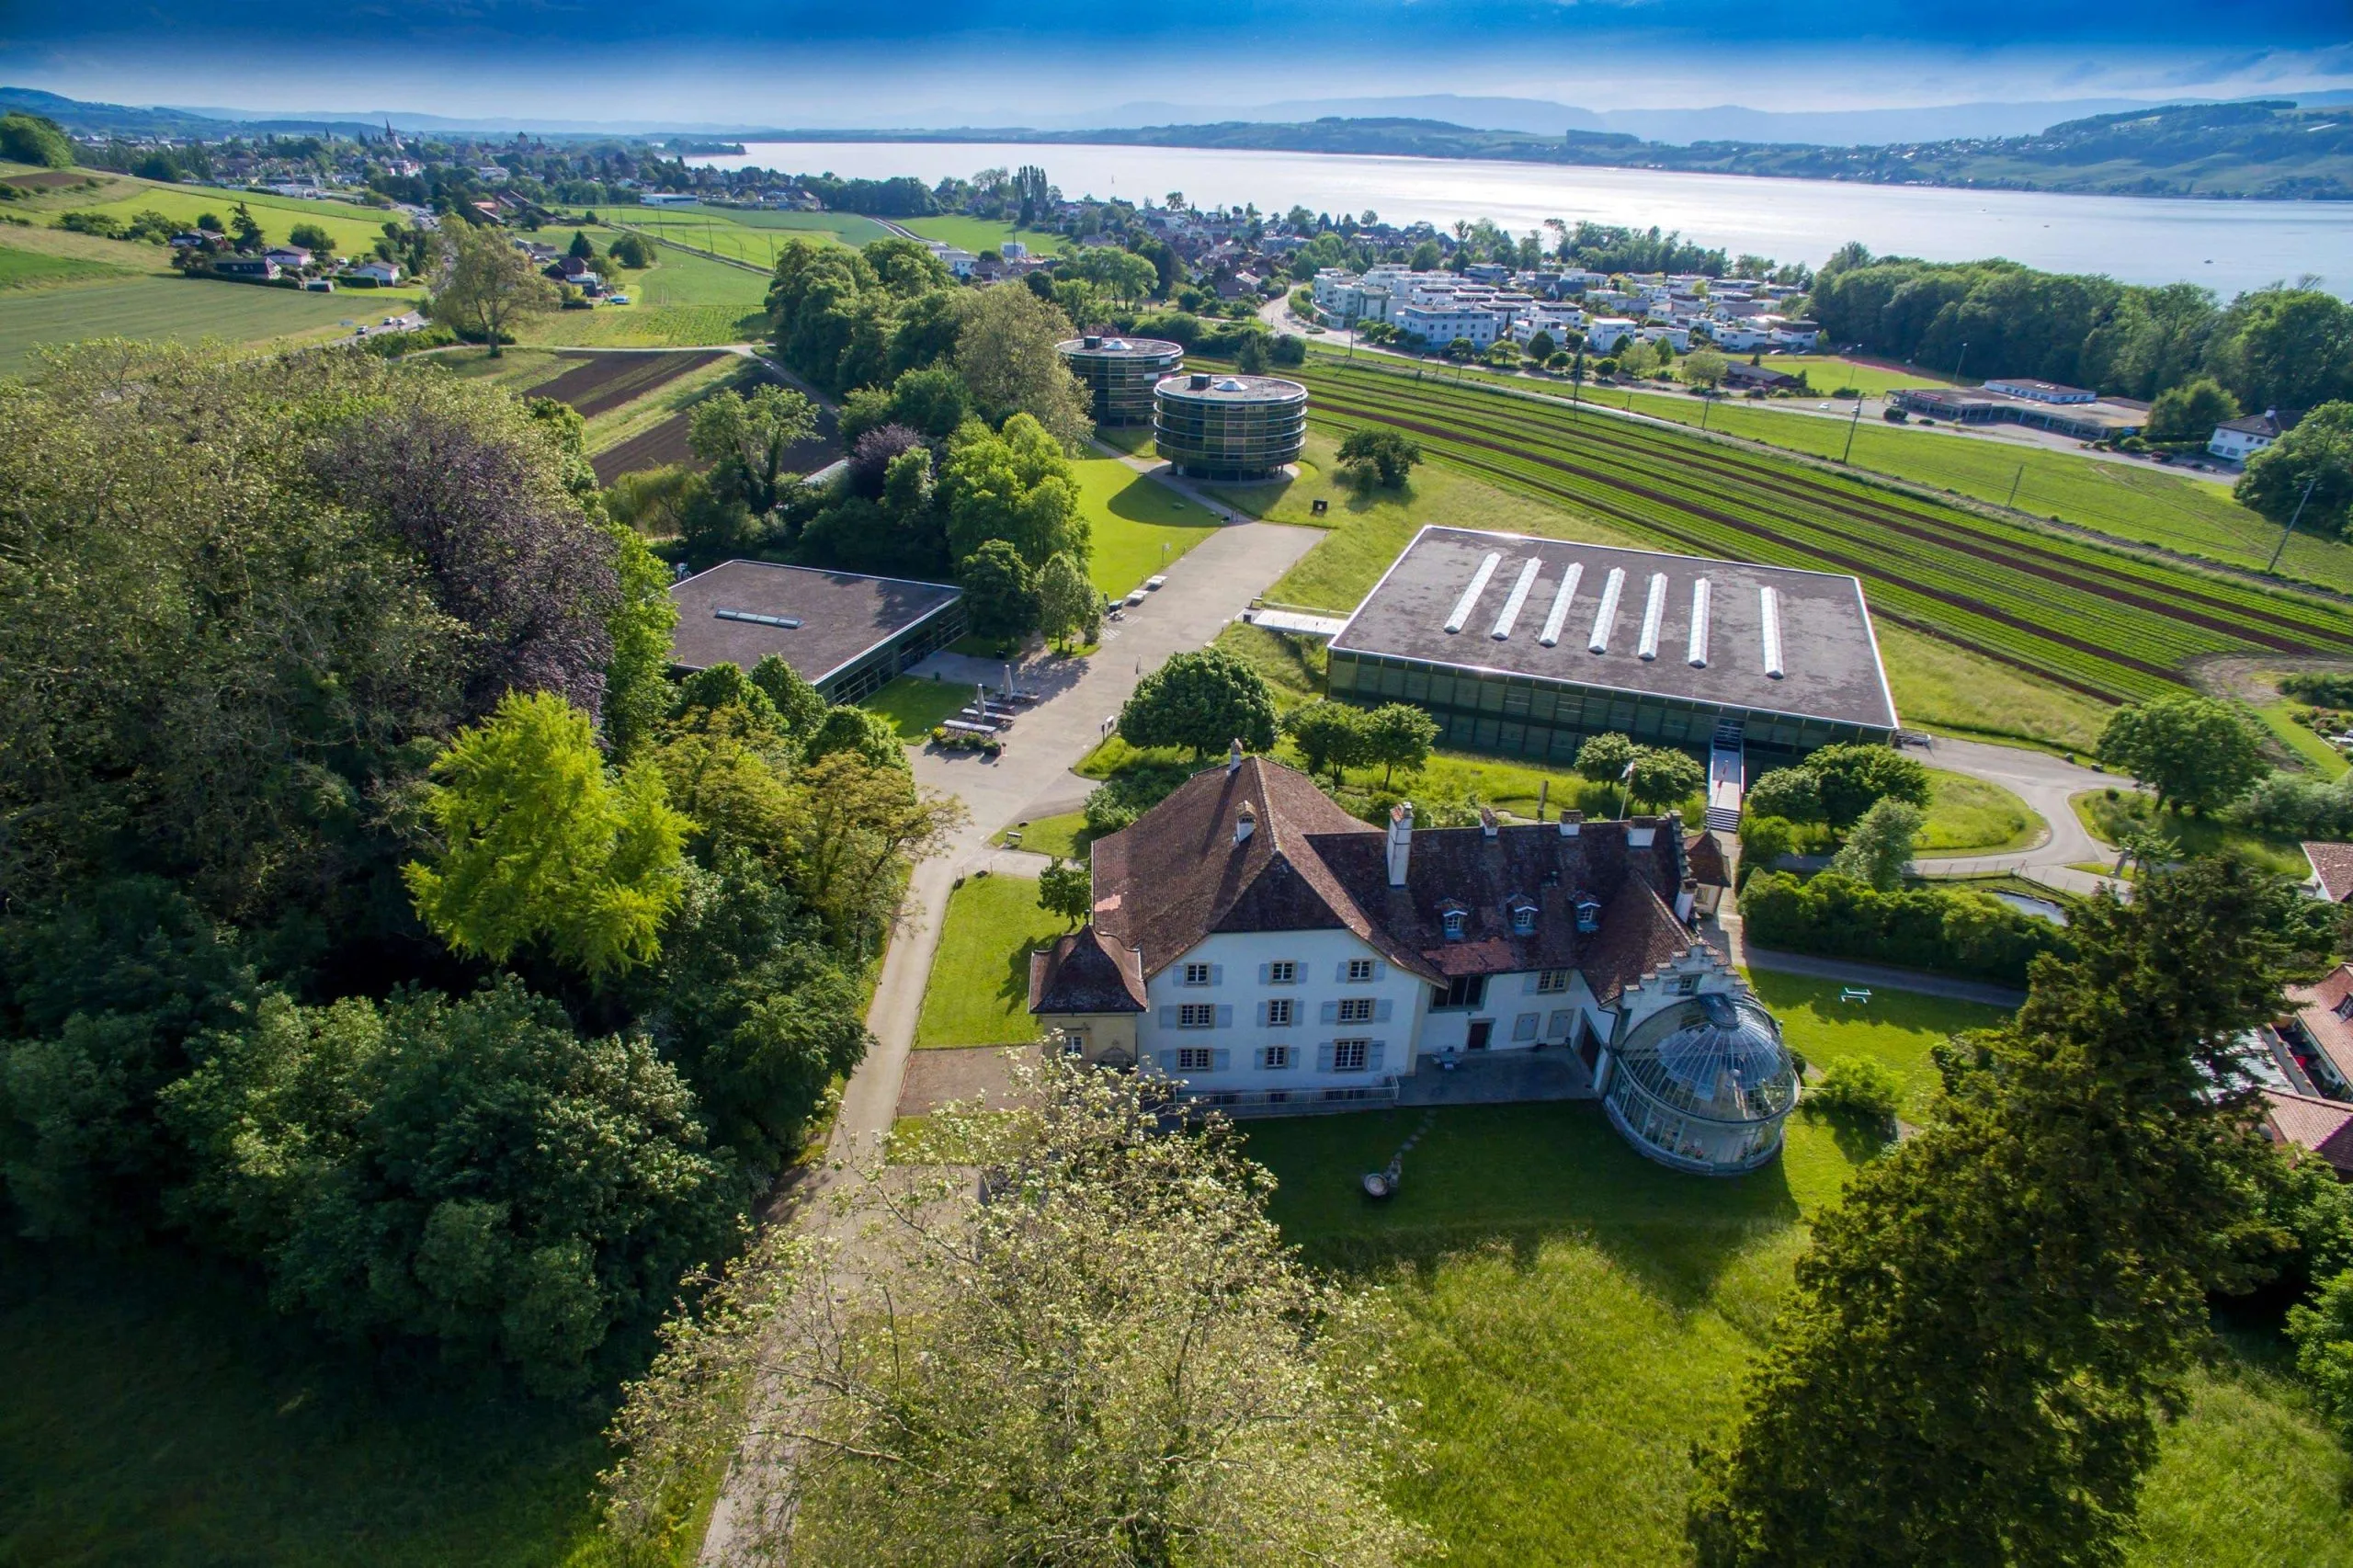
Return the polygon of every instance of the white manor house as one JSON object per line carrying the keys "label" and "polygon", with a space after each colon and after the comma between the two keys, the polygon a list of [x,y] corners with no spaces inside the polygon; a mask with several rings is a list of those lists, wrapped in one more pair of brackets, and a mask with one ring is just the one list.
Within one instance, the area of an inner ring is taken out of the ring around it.
{"label": "white manor house", "polygon": [[1520,824],[1415,829],[1410,804],[1397,807],[1385,832],[1349,816],[1301,772],[1238,751],[1225,766],[1200,772],[1131,826],[1093,845],[1091,920],[1031,957],[1029,1008],[1089,1062],[1165,1074],[1188,1096],[1245,1112],[1279,1113],[1392,1104],[1473,1053],[1550,1052],[1580,1095],[1599,1095],[1614,1125],[1646,1154],[1681,1169],[1732,1174],[1769,1162],[1798,1094],[1796,1074],[1777,1027],[1723,958],[1692,932],[1691,918],[1722,892],[1722,855],[1707,834],[1685,839],[1677,817]]}

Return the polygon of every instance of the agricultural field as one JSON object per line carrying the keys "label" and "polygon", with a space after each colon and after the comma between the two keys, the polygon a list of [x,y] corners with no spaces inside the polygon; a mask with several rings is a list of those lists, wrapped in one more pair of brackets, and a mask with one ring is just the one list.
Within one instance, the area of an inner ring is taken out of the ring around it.
{"label": "agricultural field", "polygon": [[367,295],[312,293],[225,282],[149,277],[81,286],[10,291],[0,302],[0,374],[18,374],[29,367],[35,347],[104,336],[193,342],[215,337],[233,345],[293,342],[341,335],[349,329],[341,323],[377,320]]}
{"label": "agricultural field", "polygon": [[956,215],[945,215],[898,221],[902,226],[920,235],[965,249],[976,256],[997,254],[1003,243],[1015,240],[1027,245],[1032,255],[1055,255],[1066,242],[1063,236],[1050,232],[1019,229],[1014,222]]}
{"label": "agricultural field", "polygon": [[779,251],[794,238],[857,245],[888,237],[889,232],[872,220],[851,214],[792,212],[760,210],[732,210],[696,206],[683,208],[608,209],[604,215],[616,224],[769,270]]}
{"label": "agricultural field", "polygon": [[[1890,491],[1834,472],[1559,404],[1359,365],[1352,369],[1320,358],[1297,374],[1312,388],[1311,426],[1330,437],[1366,424],[1387,425],[1416,438],[1433,459],[1526,495],[1562,504],[1663,549],[1859,575],[1881,621],[1922,631],[2099,702],[2131,699],[2177,688],[2189,662],[2207,653],[2353,653],[2353,631],[2336,605]],[[1356,600],[1335,596],[1322,601],[1343,609]]]}
{"label": "agricultural field", "polygon": [[[555,347],[686,347],[735,344],[761,339],[767,335],[766,295],[767,278],[747,268],[695,256],[666,245],[656,248],[656,265],[640,271],[605,264],[608,283],[631,300],[627,306],[600,304],[591,310],[551,312],[527,319],[517,335],[525,344]],[[601,256],[619,232],[600,229],[589,232]]]}
{"label": "agricultural field", "polygon": [[0,290],[38,289],[114,280],[126,277],[131,269],[103,262],[19,248],[0,244]]}
{"label": "agricultural field", "polygon": [[331,233],[337,255],[369,254],[386,221],[406,222],[399,212],[337,201],[313,201],[259,193],[155,183],[127,176],[112,176],[114,183],[87,200],[53,198],[43,199],[44,222],[63,210],[93,210],[110,213],[126,221],[141,210],[154,210],[185,226],[193,227],[199,214],[210,212],[227,222],[236,202],[245,203],[270,243],[285,243],[291,228],[298,223],[314,223]]}
{"label": "agricultural field", "polygon": [[[601,483],[608,484],[621,474],[676,464],[700,470],[707,466],[694,454],[688,443],[692,405],[717,392],[729,388],[746,393],[770,378],[766,365],[733,356],[711,356],[699,369],[692,369],[591,422],[586,437],[591,460]],[[786,454],[786,471],[808,473],[830,465],[841,456],[834,409],[819,403],[816,427],[811,437]]]}
{"label": "agricultural field", "polygon": [[[1804,374],[1816,393],[1825,395],[1838,388],[1854,387],[1868,396],[1879,396],[1899,388],[1953,385],[1950,377],[1935,372],[1890,363],[1820,354],[1775,354],[1761,357],[1762,366],[1791,375]],[[1748,355],[1727,354],[1728,358],[1745,363]]]}
{"label": "agricultural field", "polygon": [[[1814,1218],[1836,1202],[1847,1180],[1876,1151],[1851,1128],[1800,1111],[1780,1161],[1747,1176],[1706,1181],[1665,1170],[1628,1149],[1592,1103],[1440,1108],[1405,1160],[1398,1196],[1377,1208],[1357,1191],[1356,1174],[1381,1167],[1423,1120],[1419,1112],[1378,1112],[1245,1123],[1247,1151],[1278,1176],[1272,1215],[1312,1262],[1386,1290],[1400,1317],[1391,1394],[1404,1402],[1427,1468],[1394,1483],[1392,1501],[1438,1536],[1458,1565],[1689,1563],[1682,1531],[1693,1443],[1728,1424]],[[2276,1334],[2232,1334],[2212,1363],[2193,1377],[2186,1415],[2166,1425],[2129,1561],[2134,1567],[2353,1562],[2342,1494],[2353,1467],[2306,1397],[2279,1369]],[[1936,1082],[1929,1051],[1950,1032],[1997,1021],[1995,1011],[1880,989],[1867,1008],[1838,1002],[1836,984],[1758,972],[1750,976],[1793,1044],[1813,1062],[1868,1056],[1895,1070],[1916,1113]]]}

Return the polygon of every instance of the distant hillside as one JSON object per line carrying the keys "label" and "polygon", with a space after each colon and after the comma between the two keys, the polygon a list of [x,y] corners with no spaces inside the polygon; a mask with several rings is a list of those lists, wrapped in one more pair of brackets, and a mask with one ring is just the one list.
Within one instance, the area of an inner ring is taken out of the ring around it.
{"label": "distant hillside", "polygon": [[[1453,157],[1853,181],[2134,196],[2353,200],[2353,108],[2300,108],[2290,100],[2238,103],[2172,106],[2074,119],[2033,135],[1848,147],[1716,141],[1673,146],[1622,133],[1574,129],[1557,136],[1472,129],[1440,121],[1399,118],[1327,119],[1294,123],[1235,122],[1050,132],[990,131],[997,141]],[[768,132],[756,137],[831,141],[961,139],[976,132],[960,131]]]}

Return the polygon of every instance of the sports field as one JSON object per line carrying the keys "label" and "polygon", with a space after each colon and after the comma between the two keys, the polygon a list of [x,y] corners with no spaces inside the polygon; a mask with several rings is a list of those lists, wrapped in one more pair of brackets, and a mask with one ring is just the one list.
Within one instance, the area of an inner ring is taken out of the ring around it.
{"label": "sports field", "polygon": [[0,374],[21,373],[30,363],[34,347],[102,336],[191,341],[210,338],[241,344],[336,335],[343,321],[365,322],[376,319],[370,295],[347,293],[324,295],[223,282],[151,277],[93,285],[10,291],[0,302]]}
{"label": "sports field", "polygon": [[1047,232],[1020,229],[1011,222],[966,216],[949,215],[902,220],[901,224],[915,233],[971,251],[976,256],[997,254],[1004,242],[1016,241],[1025,244],[1033,255],[1054,255],[1066,243],[1062,235]]}
{"label": "sports field", "polygon": [[[2163,560],[1893,492],[1847,475],[1558,403],[1368,365],[1338,366],[1320,356],[1298,374],[1312,388],[1311,426],[1327,434],[1382,424],[1414,437],[1433,458],[1500,486],[1586,514],[1667,550],[1858,574],[1866,584],[1875,614],[2098,700],[2131,699],[2177,687],[2189,661],[2212,653],[2353,653],[2353,628],[2334,603],[2188,569]],[[1323,602],[1346,609],[1355,599],[1335,592]]]}

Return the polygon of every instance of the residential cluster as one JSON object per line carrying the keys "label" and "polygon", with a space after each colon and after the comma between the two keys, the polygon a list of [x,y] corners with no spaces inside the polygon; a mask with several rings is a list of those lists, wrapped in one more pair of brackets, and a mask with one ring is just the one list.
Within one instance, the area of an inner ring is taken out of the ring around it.
{"label": "residential cluster", "polygon": [[1614,354],[1631,342],[1665,343],[1680,354],[1700,340],[1728,352],[1810,351],[1821,344],[1819,325],[1784,313],[1783,307],[1804,291],[1795,285],[1747,278],[1712,278],[1694,274],[1604,274],[1574,267],[1516,269],[1495,263],[1472,263],[1454,272],[1384,265],[1357,272],[1336,267],[1319,269],[1311,285],[1313,307],[1326,324],[1350,329],[1374,324],[1391,329],[1409,347],[1443,347],[1461,338],[1481,353],[1500,340],[1526,347],[1538,332],[1597,355]]}

